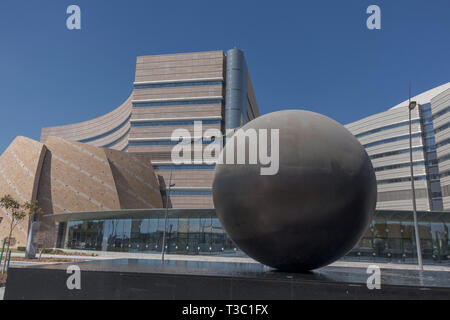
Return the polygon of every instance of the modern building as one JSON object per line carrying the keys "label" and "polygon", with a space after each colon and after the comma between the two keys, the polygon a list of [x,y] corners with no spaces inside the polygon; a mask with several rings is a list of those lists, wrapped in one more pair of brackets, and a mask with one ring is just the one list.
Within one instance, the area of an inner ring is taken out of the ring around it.
{"label": "modern building", "polygon": [[[450,211],[450,83],[447,83],[411,98],[420,105],[412,111],[412,141],[414,180],[417,202],[417,209],[425,211]],[[384,112],[376,114],[352,123],[346,126],[359,140],[368,152],[376,172],[378,187],[378,195],[377,210],[412,210],[411,174],[410,169],[409,120],[409,99]]]}
{"label": "modern building", "polygon": [[202,121],[203,132],[214,127],[224,134],[227,129],[234,129],[259,116],[259,110],[243,51],[231,48],[226,54],[222,51],[143,56],[137,58],[134,88],[130,96],[121,106],[104,116],[84,122],[57,127],[43,128],[40,142],[45,143],[50,135],[95,146],[118,150],[130,153],[144,153],[151,157],[156,173],[160,176],[162,186],[168,185],[171,173],[174,186],[171,190],[169,206],[175,208],[213,208],[211,189],[215,166],[210,163],[206,165],[202,155],[192,153],[192,163],[174,166],[170,155],[174,145],[179,143],[170,139],[175,129],[185,129],[189,131],[193,144],[202,144],[203,151],[209,143],[218,143],[214,139],[206,140],[194,133],[194,121]]}
{"label": "modern building", "polygon": [[[37,217],[31,217],[20,222],[13,232],[14,246],[25,246],[27,242],[30,220],[40,221],[39,236],[42,241],[40,245],[46,247],[54,247],[57,229],[53,219],[46,219],[45,216],[64,213],[135,209],[163,208],[159,182],[155,174],[149,157],[136,155],[109,149],[95,147],[85,144],[54,137],[49,137],[45,144],[23,137],[17,137],[0,157],[0,197],[8,194],[22,203],[33,200],[37,201],[42,210],[42,214]],[[0,238],[6,238],[9,234],[9,228],[12,218],[10,212],[0,207],[0,216],[4,222],[0,226]]]}
{"label": "modern building", "polygon": [[[56,214],[51,217],[58,225],[57,247],[65,249],[157,254],[161,252],[164,227],[165,209],[154,209],[150,210],[124,210],[101,212]],[[244,253],[237,248],[224,231],[217,217],[214,209],[169,209],[166,238],[166,252],[170,254],[237,256],[244,257]],[[412,211],[398,211],[378,210],[363,237],[355,247],[343,260],[371,262],[402,263],[412,264],[417,263],[417,259]],[[450,265],[450,243],[449,239],[450,215],[444,212],[423,212],[418,212],[420,240],[425,263]]]}
{"label": "modern building", "polygon": [[[234,130],[260,115],[243,52],[233,48],[229,52],[218,51],[138,57],[133,92],[123,104],[104,116],[80,123],[42,129],[41,142],[22,137],[17,137],[0,158],[0,187],[2,192],[22,201],[37,200],[43,209],[38,237],[45,240],[44,246],[70,249],[152,253],[161,252],[166,199],[168,204],[167,253],[195,254],[243,255],[224,232],[214,210],[211,190],[215,167],[203,155],[192,152],[190,163],[175,165],[171,156],[172,148],[180,141],[171,139],[175,129],[183,129],[187,136],[176,136],[188,140],[202,150],[222,139],[204,138],[205,130],[217,129],[223,136],[229,128]],[[346,258],[374,261],[413,262],[416,255],[411,211],[412,207],[409,150],[409,109],[407,100],[389,110],[346,125],[367,150],[376,172],[378,187],[377,213],[364,237]],[[449,215],[444,211],[450,210],[450,82],[412,98],[420,104],[412,113],[414,176],[419,214],[419,228],[425,259],[429,261],[449,262]],[[25,246],[30,225],[28,220],[20,224],[13,235],[16,240],[15,247]],[[7,227],[5,223],[0,226],[0,237],[6,237]],[[0,218],[9,221],[8,212],[0,209]],[[194,125],[201,121],[202,131],[196,133]],[[169,184],[174,184],[168,200],[166,191]]]}
{"label": "modern building", "polygon": [[[222,51],[162,55],[138,57],[133,91],[128,99],[119,107],[107,115],[82,123],[42,129],[41,140],[44,144],[48,136],[57,136],[65,139],[132,153],[148,154],[159,177],[163,193],[171,175],[174,186],[171,191],[169,207],[178,208],[213,208],[211,188],[215,165],[210,163],[206,164],[203,156],[193,152],[191,156],[192,162],[184,165],[174,165],[170,154],[176,142],[170,139],[175,129],[188,129],[194,144],[202,144],[202,150],[215,141],[201,140],[194,131],[194,121],[201,121],[203,133],[210,128],[218,129],[224,134],[226,129],[237,128],[260,115],[243,52],[237,49],[231,49],[226,54]],[[411,98],[419,103],[419,107],[412,111],[412,126],[414,175],[418,211],[450,210],[450,152],[447,141],[450,137],[450,115],[447,111],[450,107],[450,82]],[[377,210],[412,210],[412,202],[409,151],[409,100],[384,112],[359,120],[346,126],[360,141],[367,151],[375,168],[379,190]]]}

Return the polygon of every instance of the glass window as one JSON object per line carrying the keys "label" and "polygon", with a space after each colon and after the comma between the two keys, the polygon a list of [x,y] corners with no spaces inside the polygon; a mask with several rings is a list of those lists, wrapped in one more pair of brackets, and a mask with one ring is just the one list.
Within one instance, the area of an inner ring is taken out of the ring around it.
{"label": "glass window", "polygon": [[189,219],[185,218],[182,218],[178,219],[178,224],[176,248],[176,252],[182,254],[187,254],[189,250],[188,246],[189,228]]}
{"label": "glass window", "polygon": [[[85,221],[71,221],[65,224],[67,234],[65,247],[80,250],[98,250],[144,252],[154,253],[161,252],[164,218],[128,219]],[[359,243],[344,259],[351,261],[386,262],[417,264],[417,259],[412,212],[384,211],[378,211]],[[178,218],[171,216],[167,222],[167,232],[166,236],[167,253],[189,254],[246,256],[233,243],[228,237],[221,226],[219,219],[215,215],[198,218]],[[448,264],[450,260],[449,220],[447,216],[440,216],[444,213],[429,212],[425,214],[420,212],[419,227],[422,249],[422,253],[425,263],[443,263]],[[430,182],[431,190],[438,183]],[[57,237],[63,237],[64,233],[59,232]]]}
{"label": "glass window", "polygon": [[187,249],[190,254],[198,254],[200,249],[199,245],[201,236],[200,233],[200,219],[198,218],[193,218],[189,219],[189,231]]}
{"label": "glass window", "polygon": [[[378,180],[377,183],[379,185],[384,184],[397,183],[411,181],[411,177],[405,177],[401,178],[398,178],[382,180]],[[414,181],[426,180],[426,176],[420,176],[418,177],[414,177]]]}
{"label": "glass window", "polygon": [[195,165],[155,165],[154,168],[156,170],[213,170],[215,169],[215,165],[199,165],[193,164]]}
{"label": "glass window", "polygon": [[[388,152],[376,154],[371,155],[370,157],[371,159],[375,159],[385,157],[397,155],[407,153],[411,152],[410,151],[409,147],[408,149],[405,149]],[[412,152],[423,152],[423,148],[421,147],[416,147],[412,149]]]}
{"label": "glass window", "polygon": [[183,126],[194,125],[194,122],[199,122],[203,125],[217,124],[221,124],[222,120],[199,120],[181,121],[177,121],[173,120],[175,121],[163,121],[141,122],[134,122],[130,125],[133,127],[140,127],[161,126]]}
{"label": "glass window", "polygon": [[[377,128],[364,132],[355,135],[356,138],[360,138],[365,136],[380,132],[382,131],[409,125],[409,121],[404,121],[406,122],[402,122],[385,126]],[[412,124],[416,124],[420,123],[420,120],[416,119],[411,121]]]}
{"label": "glass window", "polygon": [[402,224],[398,221],[387,221],[387,254],[387,258],[390,260],[401,261],[403,253],[402,246]]}
{"label": "glass window", "polygon": [[403,257],[403,262],[406,263],[417,263],[417,256],[415,242],[415,236],[414,225],[412,221],[402,221],[403,239],[402,237]]}
{"label": "glass window", "polygon": [[449,106],[437,113],[432,116],[433,120],[437,118],[442,116],[450,111],[450,106]]}
{"label": "glass window", "polygon": [[212,191],[210,190],[171,190],[170,193],[171,196],[208,196],[212,195]]}
{"label": "glass window", "polygon": [[[363,145],[364,148],[367,148],[383,144],[399,141],[409,139],[409,135],[404,135],[402,136],[401,136],[385,139],[373,142]],[[423,135],[420,133],[414,133],[416,134],[412,134],[411,137],[414,138],[420,137]]]}
{"label": "glass window", "polygon": [[178,82],[168,83],[146,84],[137,84],[133,87],[138,90],[144,89],[159,88],[179,87],[192,86],[202,86],[217,85],[221,85],[224,83],[221,81],[214,80],[212,81],[192,81]]}
{"label": "glass window", "polygon": [[159,219],[148,219],[149,225],[148,230],[149,228],[149,236],[148,240],[146,244],[146,250],[150,251],[151,252],[157,252],[160,248],[159,244],[160,232],[158,226]]}
{"label": "glass window", "polygon": [[177,245],[178,225],[178,219],[176,218],[169,218],[167,222],[166,241],[166,252],[168,253],[172,252],[172,253],[177,250]]}
{"label": "glass window", "polygon": [[447,129],[450,127],[450,122],[448,123],[447,123],[437,128],[436,128],[434,132],[437,133],[438,133]]}
{"label": "glass window", "polygon": [[[168,146],[181,144],[183,143],[182,141],[162,140],[159,140],[155,141],[131,141],[129,142],[129,146],[145,146],[162,145],[166,145]],[[212,141],[203,139],[202,142],[203,145],[215,143],[217,143],[217,141]],[[191,144],[197,143],[199,142],[193,141],[192,140]]]}
{"label": "glass window", "polygon": [[[375,172],[382,171],[396,169],[400,168],[409,167],[410,167],[410,163],[409,162],[407,163],[398,164],[386,166],[374,168]],[[424,166],[426,162],[422,161],[418,161],[413,163],[413,166]]]}
{"label": "glass window", "polygon": [[387,257],[387,252],[388,244],[387,242],[389,230],[388,231],[388,226],[385,219],[375,216],[374,220],[373,229],[373,247],[374,249],[373,256],[381,261]]}
{"label": "glass window", "polygon": [[222,100],[216,99],[212,99],[214,100],[199,100],[177,101],[172,101],[150,102],[137,102],[133,103],[133,107],[154,107],[169,106],[173,106],[194,105],[203,105],[218,104],[222,104]]}
{"label": "glass window", "polygon": [[130,129],[128,129],[124,134],[112,142],[108,144],[101,146],[101,147],[105,148],[109,148],[113,146],[121,140],[129,133]]}
{"label": "glass window", "polygon": [[436,147],[441,147],[449,144],[450,143],[450,139],[445,139],[447,140],[443,140],[443,141],[436,144]]}

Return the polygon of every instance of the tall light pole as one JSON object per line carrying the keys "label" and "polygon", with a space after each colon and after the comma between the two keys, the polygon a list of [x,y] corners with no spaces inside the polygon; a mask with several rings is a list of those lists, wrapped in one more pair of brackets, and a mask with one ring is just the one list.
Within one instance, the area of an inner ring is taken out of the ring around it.
{"label": "tall light pole", "polygon": [[412,198],[413,204],[414,229],[415,228],[416,247],[418,259],[419,267],[423,272],[423,267],[421,247],[420,241],[418,221],[417,217],[416,206],[415,184],[414,183],[413,161],[412,148],[412,119],[411,121],[412,115],[412,110],[414,110],[417,105],[417,101],[412,101],[409,98],[409,132],[410,154],[410,160],[411,180]]}
{"label": "tall light pole", "polygon": [[161,259],[162,257],[162,263],[164,263],[165,253],[165,243],[167,226],[168,212],[168,207],[170,195],[171,188],[176,185],[174,184],[172,184],[172,171],[171,169],[168,189],[166,186],[166,204],[165,217],[163,234],[162,247],[162,254]]}

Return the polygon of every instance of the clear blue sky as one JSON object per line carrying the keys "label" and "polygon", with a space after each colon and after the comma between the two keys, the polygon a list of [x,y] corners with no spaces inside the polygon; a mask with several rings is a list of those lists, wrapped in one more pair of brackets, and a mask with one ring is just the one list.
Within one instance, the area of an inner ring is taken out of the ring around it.
{"label": "clear blue sky", "polygon": [[[450,81],[450,0],[327,0],[303,0],[287,1],[239,0],[141,1],[71,0],[37,1],[1,0],[0,6],[0,154],[17,134],[39,139],[41,127],[67,124],[90,119],[110,111],[122,103],[132,90],[136,56],[170,53],[237,48],[245,50],[260,109],[264,113],[287,108],[307,109],[327,115],[344,124],[384,110],[407,98],[409,80],[413,80],[413,93],[418,93]],[[72,4],[80,5],[82,12],[82,31],[70,31],[66,29],[66,8]],[[370,32],[366,27],[366,8],[371,4],[380,5],[382,12],[382,30]]]}

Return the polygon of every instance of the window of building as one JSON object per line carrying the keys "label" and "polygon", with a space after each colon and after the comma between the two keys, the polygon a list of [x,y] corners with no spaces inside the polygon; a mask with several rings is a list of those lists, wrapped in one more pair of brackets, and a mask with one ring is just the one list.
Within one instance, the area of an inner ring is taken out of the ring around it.
{"label": "window of building", "polygon": [[206,125],[221,124],[222,120],[195,120],[183,121],[179,121],[173,120],[175,121],[164,121],[144,122],[134,122],[130,125],[133,127],[139,127],[160,126],[173,126],[188,125],[192,125],[196,124],[193,122],[201,122],[202,125]]}
{"label": "window of building", "polygon": [[209,100],[190,100],[182,101],[184,100],[178,101],[171,101],[149,102],[137,102],[133,103],[133,107],[154,107],[169,106],[173,106],[194,105],[201,105],[218,104],[222,104],[222,100],[215,99]]}
{"label": "window of building", "polygon": [[147,84],[137,84],[133,87],[138,90],[142,89],[163,88],[177,87],[194,86],[203,86],[218,85],[222,85],[222,81],[218,81],[214,80],[215,81],[195,81],[177,82],[169,83]]}
{"label": "window of building", "polygon": [[[376,128],[371,130],[360,133],[355,135],[356,138],[359,138],[376,133],[383,131],[400,127],[407,126],[409,125],[409,121],[404,121],[406,122],[402,122],[385,126]],[[416,124],[420,123],[420,120],[416,119],[418,120],[412,120],[411,122],[412,124]]]}
{"label": "window of building", "polygon": [[[405,136],[401,136],[390,138],[377,141],[363,145],[364,148],[367,148],[383,144],[399,141],[409,139],[410,136],[408,135],[403,135]],[[422,134],[420,133],[414,133],[416,134],[412,134],[411,137],[414,138],[421,137]]]}

